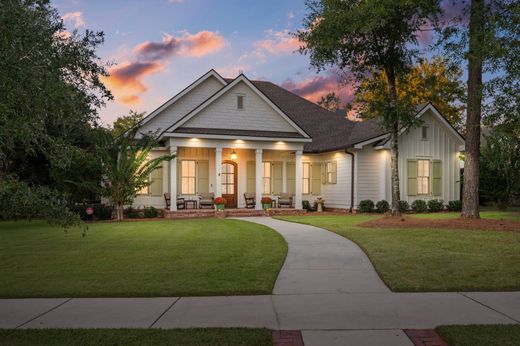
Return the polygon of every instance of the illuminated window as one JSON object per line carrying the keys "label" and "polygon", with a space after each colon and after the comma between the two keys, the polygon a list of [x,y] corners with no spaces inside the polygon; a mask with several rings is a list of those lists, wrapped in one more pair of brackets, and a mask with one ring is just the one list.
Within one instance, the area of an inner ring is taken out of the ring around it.
{"label": "illuminated window", "polygon": [[272,163],[270,162],[263,162],[262,165],[262,172],[263,170],[262,176],[263,182],[262,180],[263,186],[262,190],[263,194],[270,194],[271,192],[271,185]]}
{"label": "illuminated window", "polygon": [[185,194],[189,195],[191,194],[195,194],[196,190],[196,161],[192,160],[182,160],[181,163],[181,194]]}
{"label": "illuminated window", "polygon": [[430,178],[430,161],[428,160],[417,160],[417,165],[418,173],[417,177],[418,187],[418,194],[423,195],[429,194]]}
{"label": "illuminated window", "polygon": [[310,169],[311,166],[309,162],[305,162],[301,164],[303,165],[302,169],[302,193],[305,194],[310,194],[311,179],[310,174],[311,174]]}
{"label": "illuminated window", "polygon": [[326,183],[329,184],[336,184],[337,180],[337,164],[334,160],[333,162],[327,162],[326,165]]}

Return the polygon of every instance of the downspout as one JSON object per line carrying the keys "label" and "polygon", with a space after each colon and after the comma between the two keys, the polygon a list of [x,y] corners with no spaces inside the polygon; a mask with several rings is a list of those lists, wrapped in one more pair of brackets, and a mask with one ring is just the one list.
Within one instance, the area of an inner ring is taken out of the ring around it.
{"label": "downspout", "polygon": [[351,156],[351,188],[350,205],[349,212],[351,213],[353,212],[354,196],[354,174],[355,170],[354,165],[354,153],[349,152],[348,149],[349,148],[345,148],[345,153]]}

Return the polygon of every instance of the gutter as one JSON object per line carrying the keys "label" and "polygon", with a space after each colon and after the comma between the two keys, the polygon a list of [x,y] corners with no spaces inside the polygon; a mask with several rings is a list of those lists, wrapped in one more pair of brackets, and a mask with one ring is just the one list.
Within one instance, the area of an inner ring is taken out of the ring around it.
{"label": "gutter", "polygon": [[354,175],[355,169],[354,165],[355,165],[354,157],[354,153],[348,151],[348,148],[345,148],[345,153],[351,156],[351,188],[350,205],[349,212],[351,213],[353,212],[354,196]]}

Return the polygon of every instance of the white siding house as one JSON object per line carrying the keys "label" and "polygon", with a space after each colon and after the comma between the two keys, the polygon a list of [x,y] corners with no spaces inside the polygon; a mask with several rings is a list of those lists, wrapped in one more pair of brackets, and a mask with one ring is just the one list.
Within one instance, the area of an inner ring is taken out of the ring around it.
{"label": "white siding house", "polygon": [[[140,133],[158,133],[163,146],[154,151],[152,156],[167,152],[176,153],[176,159],[163,165],[150,176],[151,185],[140,193],[134,201],[135,206],[165,207],[165,195],[197,201],[203,193],[212,193],[214,197],[225,196],[229,201],[231,208],[246,208],[245,193],[255,196],[257,210],[261,208],[260,198],[270,196],[276,200],[283,192],[292,195],[294,208],[302,208],[302,201],[313,203],[318,195],[325,200],[325,207],[343,209],[356,208],[361,200],[370,199],[376,202],[383,199],[390,200],[390,158],[387,134],[373,122],[353,122],[328,111],[274,84],[263,81],[250,81],[243,74],[234,79],[225,79],[211,70],[153,112],[138,125]],[[419,107],[417,115],[423,122],[421,126],[401,133],[399,139],[399,167],[401,199],[411,202],[416,199],[432,199],[455,200],[460,198],[459,155],[465,141],[430,103]],[[177,210],[175,201],[169,208],[173,211]]]}

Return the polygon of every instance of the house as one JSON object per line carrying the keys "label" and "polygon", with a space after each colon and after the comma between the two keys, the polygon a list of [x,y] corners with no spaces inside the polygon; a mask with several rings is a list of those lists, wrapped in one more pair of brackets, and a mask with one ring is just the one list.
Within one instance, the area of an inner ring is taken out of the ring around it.
{"label": "house", "polygon": [[[139,122],[139,133],[158,132],[161,144],[151,155],[159,155],[165,152],[176,153],[176,159],[168,162],[151,174],[151,185],[140,193],[133,203],[138,206],[153,206],[161,208],[165,206],[164,193],[183,197],[187,200],[197,200],[199,194],[209,192],[227,198],[227,208],[242,208],[246,206],[245,193],[253,194],[256,200],[256,209],[261,208],[260,199],[264,196],[277,196],[281,193],[293,194],[293,207],[302,208],[302,200],[314,201],[315,197],[323,196],[326,207],[348,209],[357,206],[362,199],[391,201],[389,135],[374,121],[354,122],[339,116],[270,82],[249,80],[243,73],[233,79],[223,78],[212,69]],[[418,107],[417,116],[423,120],[422,126],[401,133],[399,139],[399,166],[401,199],[411,202],[416,199],[431,199],[456,200],[460,198],[459,154],[464,148],[464,139],[430,103]],[[176,203],[172,203],[171,210],[176,210]]]}

